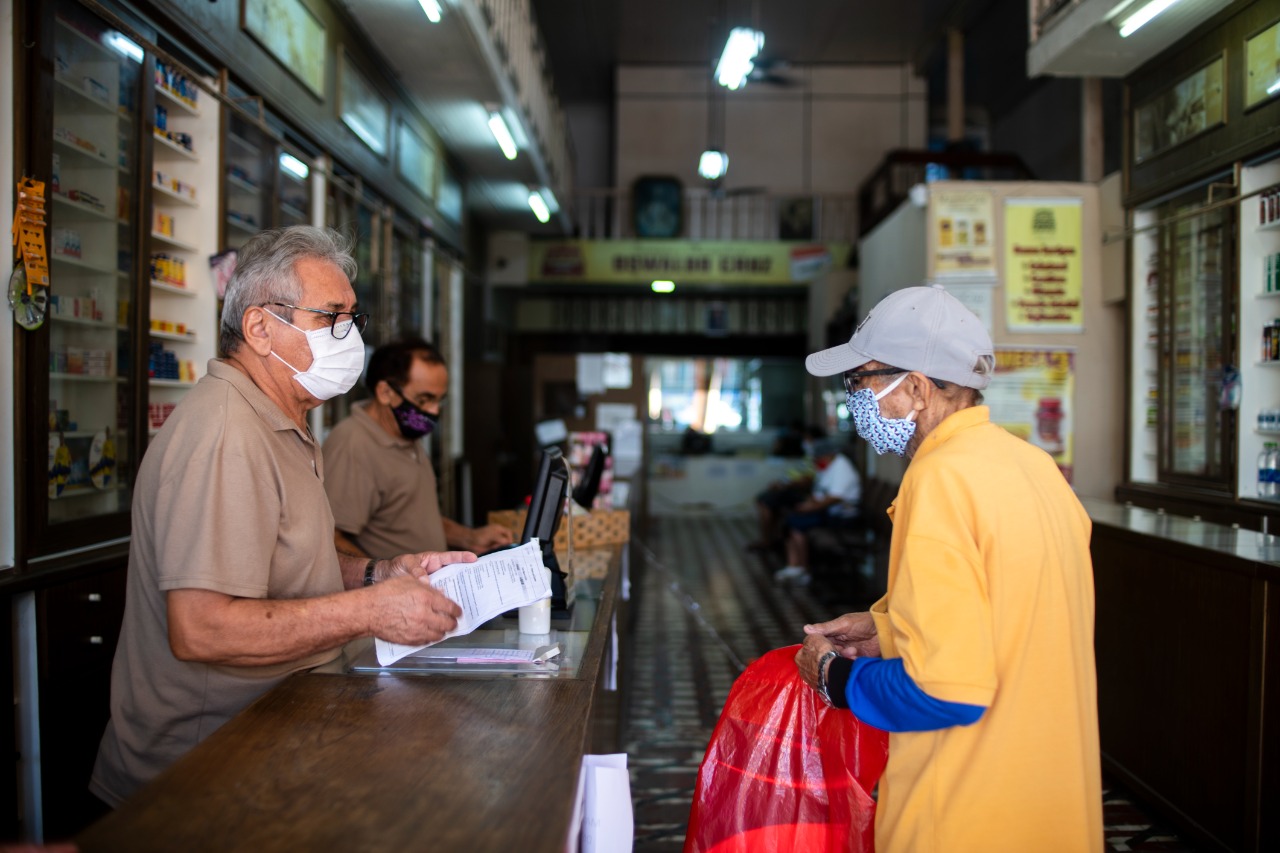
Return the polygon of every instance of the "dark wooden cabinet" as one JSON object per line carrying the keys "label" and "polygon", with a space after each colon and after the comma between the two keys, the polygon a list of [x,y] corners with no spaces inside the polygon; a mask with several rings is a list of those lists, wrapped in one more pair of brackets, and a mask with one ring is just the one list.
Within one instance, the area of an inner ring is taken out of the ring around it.
{"label": "dark wooden cabinet", "polygon": [[[1170,818],[1208,850],[1253,851],[1275,849],[1280,838],[1280,815],[1267,805],[1280,800],[1280,685],[1280,566],[1225,554],[1222,549],[1188,547],[1188,543],[1113,527],[1095,522],[1092,545],[1096,588],[1096,638],[1100,728],[1104,766]],[[1266,537],[1261,533],[1204,525],[1226,537]],[[1174,526],[1190,521],[1169,518]]]}
{"label": "dark wooden cabinet", "polygon": [[36,592],[39,645],[39,676],[44,828],[46,840],[70,838],[100,814],[102,806],[86,789],[109,712],[110,674],[124,609],[126,566],[118,565],[101,572],[48,586]]}

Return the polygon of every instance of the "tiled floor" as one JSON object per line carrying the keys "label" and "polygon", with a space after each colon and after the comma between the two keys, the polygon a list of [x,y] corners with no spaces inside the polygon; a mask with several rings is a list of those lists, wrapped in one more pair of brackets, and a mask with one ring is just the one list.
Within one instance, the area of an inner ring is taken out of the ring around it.
{"label": "tiled floor", "polygon": [[[653,519],[647,537],[639,542],[642,561],[633,570],[635,649],[627,682],[624,741],[630,764],[637,853],[679,850],[683,842],[698,766],[732,682],[745,663],[771,649],[800,642],[802,625],[851,610],[861,603],[827,589],[822,603],[810,588],[775,586],[770,573],[781,565],[776,556],[747,553],[744,544],[756,535],[750,518],[686,515]],[[1110,851],[1193,851],[1171,831],[1154,822],[1118,788],[1108,783],[1104,792],[1104,821]]]}

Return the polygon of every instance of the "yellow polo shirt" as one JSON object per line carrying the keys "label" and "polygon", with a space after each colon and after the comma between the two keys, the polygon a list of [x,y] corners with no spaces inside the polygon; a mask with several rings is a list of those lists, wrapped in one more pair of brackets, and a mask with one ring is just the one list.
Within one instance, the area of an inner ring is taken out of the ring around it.
{"label": "yellow polo shirt", "polygon": [[1102,851],[1104,842],[1094,654],[1094,606],[1088,517],[1049,455],[991,423],[987,406],[954,412],[927,436],[908,467],[894,505],[887,594],[872,607],[884,658],[903,658],[905,672],[932,698],[988,707],[976,724],[933,731],[891,734],[888,763],[880,788],[875,830],[878,853]]}

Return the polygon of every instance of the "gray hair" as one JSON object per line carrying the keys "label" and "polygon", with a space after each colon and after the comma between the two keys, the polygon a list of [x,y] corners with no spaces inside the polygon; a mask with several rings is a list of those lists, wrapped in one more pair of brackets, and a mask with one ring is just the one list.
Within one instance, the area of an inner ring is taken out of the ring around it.
{"label": "gray hair", "polygon": [[[349,281],[355,280],[358,265],[351,253],[352,239],[332,229],[305,225],[296,225],[283,228],[263,231],[255,235],[239,249],[236,267],[226,290],[219,331],[219,351],[224,356],[229,356],[238,350],[243,339],[242,324],[244,313],[250,308],[277,302],[295,305],[302,298],[303,285],[296,273],[296,262],[309,258],[332,263],[340,268]],[[292,322],[292,311],[283,308],[287,320]]]}

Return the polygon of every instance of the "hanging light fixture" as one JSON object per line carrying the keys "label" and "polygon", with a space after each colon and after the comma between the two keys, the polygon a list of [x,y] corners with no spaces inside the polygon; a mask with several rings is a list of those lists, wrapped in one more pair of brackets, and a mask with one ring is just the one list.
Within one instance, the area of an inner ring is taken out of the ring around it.
{"label": "hanging light fixture", "polygon": [[727,153],[717,149],[708,149],[701,153],[697,172],[704,178],[711,181],[720,180],[727,172],[729,160]]}
{"label": "hanging light fixture", "polygon": [[764,36],[761,31],[745,27],[732,29],[715,70],[716,82],[732,91],[744,86],[754,67],[754,60],[764,45]]}
{"label": "hanging light fixture", "polygon": [[440,23],[442,14],[440,3],[436,0],[419,0],[419,3],[425,15],[431,23]]}

